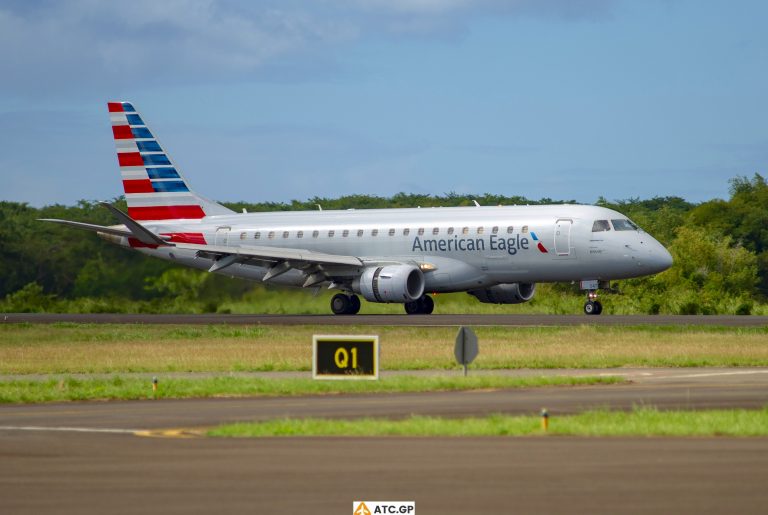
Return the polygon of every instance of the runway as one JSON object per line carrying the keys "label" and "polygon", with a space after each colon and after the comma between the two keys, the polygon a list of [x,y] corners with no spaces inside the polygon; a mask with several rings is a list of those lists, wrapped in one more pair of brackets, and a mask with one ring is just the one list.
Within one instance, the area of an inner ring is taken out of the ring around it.
{"label": "runway", "polygon": [[[0,490],[4,511],[15,513],[131,513],[142,512],[185,513],[350,513],[353,500],[414,500],[420,513],[679,513],[754,513],[762,511],[768,498],[768,439],[764,438],[392,438],[316,438],[229,440],[203,438],[168,429],[200,428],[225,422],[291,416],[357,417],[366,416],[400,417],[415,414],[458,416],[494,413],[535,413],[546,405],[555,424],[558,416],[595,407],[626,409],[638,404],[687,409],[723,407],[761,408],[768,404],[768,368],[731,369],[632,369],[623,371],[632,384],[486,391],[314,397],[63,403],[0,407]],[[144,430],[155,437],[135,437],[136,430]],[[601,372],[613,376],[622,369]],[[549,371],[576,374],[586,371]]]}
{"label": "runway", "polygon": [[767,439],[551,438],[310,438],[246,440],[137,438],[110,434],[33,434],[7,433],[0,440],[0,489],[4,513],[110,514],[281,513],[351,514],[353,500],[415,501],[418,515],[501,513],[528,514],[557,513],[579,514],[688,513],[763,513],[765,508],[768,447]]}
{"label": "runway", "polygon": [[105,314],[6,313],[0,315],[2,323],[31,323],[46,324],[63,322],[97,324],[103,323],[122,324],[180,324],[185,325],[206,324],[259,325],[289,325],[348,326],[352,325],[367,326],[423,326],[427,327],[466,326],[570,326],[586,325],[607,326],[635,326],[652,325],[687,326],[768,327],[768,316],[698,315],[603,315],[597,316],[575,315],[495,315],[451,314],[416,315],[363,315],[347,316],[325,315],[248,315],[214,314],[179,315],[175,314]]}

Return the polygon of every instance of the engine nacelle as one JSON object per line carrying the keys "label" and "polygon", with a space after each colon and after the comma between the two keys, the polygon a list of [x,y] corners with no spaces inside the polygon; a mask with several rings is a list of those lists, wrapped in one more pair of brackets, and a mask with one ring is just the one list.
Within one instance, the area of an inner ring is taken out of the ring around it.
{"label": "engine nacelle", "polygon": [[501,284],[488,288],[468,291],[468,293],[474,296],[482,303],[505,304],[514,304],[523,303],[531,300],[535,293],[535,283],[512,283],[510,284]]}
{"label": "engine nacelle", "polygon": [[423,295],[425,287],[425,281],[422,271],[415,265],[392,265],[381,267],[370,267],[363,272],[355,289],[368,301],[383,303],[403,303],[412,302],[418,299]]}

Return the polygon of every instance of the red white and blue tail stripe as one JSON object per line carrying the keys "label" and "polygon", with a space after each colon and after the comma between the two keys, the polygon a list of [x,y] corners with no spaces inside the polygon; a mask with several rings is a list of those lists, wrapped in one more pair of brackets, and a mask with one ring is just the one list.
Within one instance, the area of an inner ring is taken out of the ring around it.
{"label": "red white and blue tail stripe", "polygon": [[135,220],[200,219],[206,216],[232,213],[232,211],[191,191],[185,180],[132,104],[128,102],[109,102],[108,107],[129,215]]}

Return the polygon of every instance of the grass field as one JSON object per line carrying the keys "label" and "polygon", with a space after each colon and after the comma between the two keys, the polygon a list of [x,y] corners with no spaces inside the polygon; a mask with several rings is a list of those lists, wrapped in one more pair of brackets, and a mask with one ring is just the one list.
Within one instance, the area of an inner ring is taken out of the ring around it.
{"label": "grass field", "polygon": [[519,378],[492,376],[458,377],[429,377],[397,376],[380,379],[376,381],[320,381],[309,379],[268,379],[232,377],[217,377],[190,379],[164,379],[159,383],[157,393],[153,392],[151,379],[117,377],[106,379],[94,378],[80,379],[64,377],[46,380],[17,380],[0,382],[0,403],[30,403],[84,400],[129,400],[171,398],[197,398],[220,397],[317,395],[352,393],[379,393],[503,389],[529,387],[570,386],[621,383],[623,379],[615,377],[531,377]]}
{"label": "grass field", "polygon": [[[299,326],[293,327],[228,326],[224,325],[198,326],[50,324],[0,324],[0,374],[46,374],[209,371],[214,372],[311,370],[311,340],[313,334],[379,334],[381,344],[381,367],[385,370],[456,369],[453,353],[456,328]],[[480,354],[471,367],[485,369],[516,368],[585,368],[674,366],[768,366],[768,328],[668,327],[580,327],[479,327],[475,329],[480,341]]]}
{"label": "grass field", "polygon": [[641,408],[630,412],[606,411],[589,411],[581,414],[550,418],[548,431],[544,433],[539,416],[516,416],[494,415],[489,417],[452,419],[435,417],[412,417],[402,420],[372,419],[338,420],[316,419],[285,419],[256,423],[241,423],[222,426],[208,431],[208,436],[229,437],[318,436],[422,436],[426,437],[443,436],[461,437],[474,436],[523,436],[566,435],[591,436],[768,436],[768,408],[756,410],[661,411],[651,408]]}

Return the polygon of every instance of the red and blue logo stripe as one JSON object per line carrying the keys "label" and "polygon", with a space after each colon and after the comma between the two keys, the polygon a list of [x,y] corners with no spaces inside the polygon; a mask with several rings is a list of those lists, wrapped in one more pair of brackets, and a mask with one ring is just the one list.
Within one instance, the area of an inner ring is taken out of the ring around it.
{"label": "red and blue logo stripe", "polygon": [[538,250],[543,253],[548,253],[548,251],[539,240],[539,239],[536,234],[532,231],[530,233],[534,241],[536,241]]}

